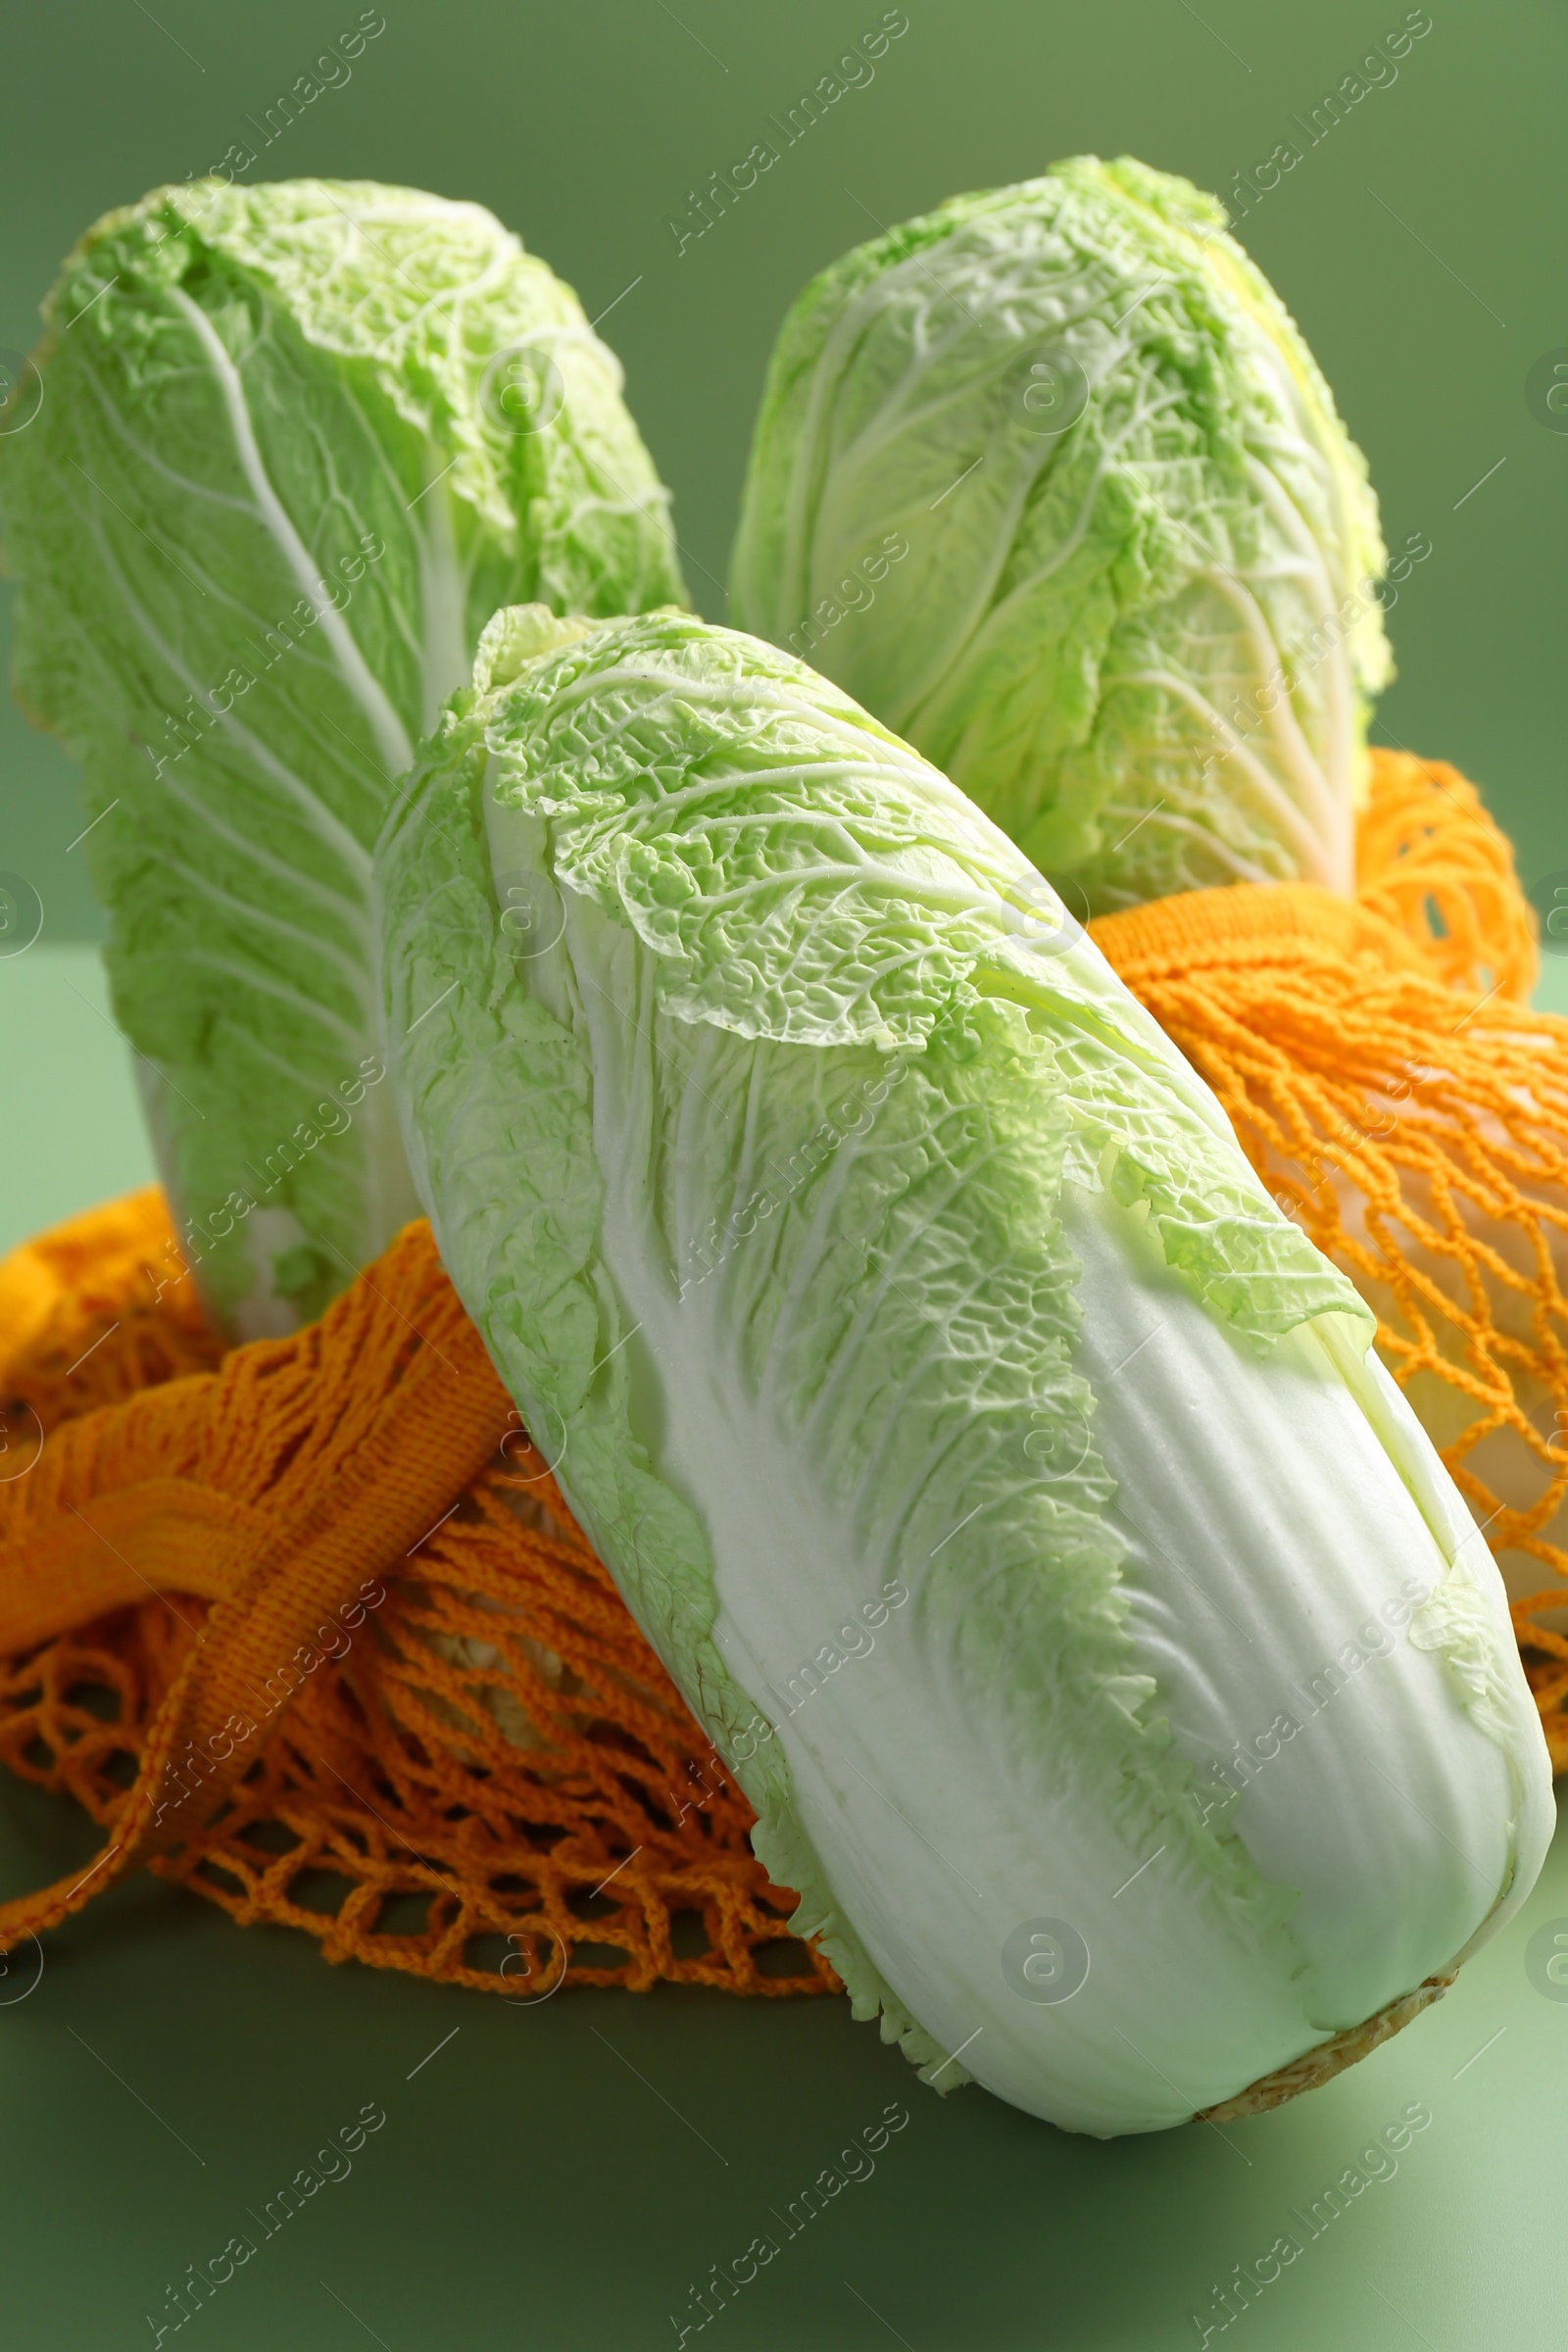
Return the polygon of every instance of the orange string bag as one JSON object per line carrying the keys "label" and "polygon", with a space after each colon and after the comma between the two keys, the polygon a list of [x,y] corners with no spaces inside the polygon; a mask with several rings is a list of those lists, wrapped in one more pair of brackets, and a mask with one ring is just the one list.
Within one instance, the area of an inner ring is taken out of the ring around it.
{"label": "orange string bag", "polygon": [[0,1947],[46,1930],[142,1864],[222,1904],[238,1921],[278,1921],[315,1933],[326,1954],[536,2000],[567,1981],[645,1987],[660,1978],[762,1993],[835,1988],[833,1972],[787,1932],[795,1897],[770,1886],[747,1843],[753,1817],[576,1528],[442,1272],[427,1226],[411,1225],[314,1326],[224,1353],[202,1320],[159,1193],[152,1189],[60,1226],[0,1263],[0,1759],[24,1778],[74,1796],[108,1833],[98,1859],[56,1886],[0,1906]]}
{"label": "orange string bag", "polygon": [[1435,1443],[1503,1569],[1522,1653],[1557,1772],[1568,1767],[1568,1022],[1527,1008],[1537,967],[1533,915],[1519,889],[1509,849],[1467,782],[1446,764],[1375,750],[1370,798],[1358,829],[1355,899],[1310,884],[1240,885],[1187,893],[1095,920],[1090,936],[1217,1094],[1250,1159],[1280,1204],[1348,1275],[1379,1317],[1378,1348]]}
{"label": "orange string bag", "polygon": [[[99,1860],[70,1881],[0,1908],[0,1944],[47,1928],[142,1862],[250,1919],[307,1928],[327,1953],[533,1999],[569,1981],[646,1985],[662,1977],[764,1992],[832,1988],[832,1970],[788,1936],[789,1893],[770,1887],[746,1843],[751,1817],[528,1445],[438,1264],[427,1227],[414,1225],[313,1327],[224,1354],[202,1321],[159,1195],[151,1190],[62,1226],[0,1264],[0,1760],[77,1798],[110,1834]],[[1568,1642],[1557,1619],[1568,1562],[1558,1519],[1568,1493],[1568,1367],[1558,1268],[1568,1238],[1568,1024],[1527,1011],[1535,944],[1506,845],[1455,771],[1381,753],[1360,833],[1357,901],[1306,885],[1232,886],[1151,904],[1094,924],[1095,939],[1213,1087],[1274,1194],[1379,1308],[1380,1342],[1516,1586],[1514,1617],[1555,1762],[1568,1763]]]}

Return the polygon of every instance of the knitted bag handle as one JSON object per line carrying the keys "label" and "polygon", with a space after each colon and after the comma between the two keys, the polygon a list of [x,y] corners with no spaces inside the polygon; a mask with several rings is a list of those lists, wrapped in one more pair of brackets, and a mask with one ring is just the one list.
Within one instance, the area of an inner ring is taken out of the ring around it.
{"label": "knitted bag handle", "polygon": [[661,1979],[777,1998],[837,1989],[829,1963],[789,1932],[795,1896],[772,1886],[748,1845],[754,1816],[571,1519],[552,1475],[516,1422],[418,1224],[310,1330],[225,1354],[203,1317],[159,1192],[151,1188],[72,1218],[0,1259],[0,1764],[81,1804],[111,1835],[90,1870],[0,1912],[6,1942],[50,1925],[141,1861],[246,1923],[271,1921],[318,1936],[326,1954],[528,2003],[568,1983],[643,1989]]}
{"label": "knitted bag handle", "polygon": [[212,1608],[151,1724],[136,1779],[105,1848],[87,1871],[0,1905],[0,1947],[51,1927],[205,1822],[254,1765],[283,1715],[273,1689],[321,1626],[377,1572],[391,1572],[495,1451],[513,1418],[509,1400],[441,1268],[427,1225],[410,1225],[317,1325],[232,1352],[218,1371],[170,1382],[111,1408],[64,1424],[40,1456],[35,1473],[0,1493],[0,1652],[24,1650],[153,1592],[202,1596]]}

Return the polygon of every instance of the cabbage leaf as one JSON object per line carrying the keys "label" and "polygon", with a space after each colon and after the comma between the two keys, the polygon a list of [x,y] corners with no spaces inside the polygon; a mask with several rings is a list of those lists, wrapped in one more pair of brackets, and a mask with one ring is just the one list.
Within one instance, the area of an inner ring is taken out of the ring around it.
{"label": "cabbage leaf", "polygon": [[318,1309],[416,1209],[377,1049],[368,903],[371,850],[394,781],[470,665],[479,631],[498,604],[520,597],[597,614],[684,601],[662,492],[620,398],[620,371],[567,289],[482,208],[370,183],[305,181],[247,187],[209,181],[163,189],[98,221],[69,258],[47,304],[38,416],[0,442],[0,505],[18,596],[16,680],[23,703],[83,761],[90,827],[83,848],[109,917],[108,961],[117,1014],[137,1052],[159,1156],[208,1300],[240,1337],[290,1327]]}
{"label": "cabbage leaf", "polygon": [[730,586],[734,620],[808,659],[923,752],[1004,827],[1085,913],[1210,884],[1300,878],[1352,889],[1354,810],[1364,797],[1366,706],[1390,670],[1377,589],[1385,560],[1365,466],[1291,316],[1225,227],[1223,209],[1182,180],[1136,164],[1078,157],[1020,186],[959,197],[846,255],[806,288],[784,323],[771,359],[748,473]]}

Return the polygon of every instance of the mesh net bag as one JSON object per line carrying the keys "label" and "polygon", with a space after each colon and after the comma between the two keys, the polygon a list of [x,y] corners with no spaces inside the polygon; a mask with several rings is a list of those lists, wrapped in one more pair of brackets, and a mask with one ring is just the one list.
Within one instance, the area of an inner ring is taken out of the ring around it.
{"label": "mesh net bag", "polygon": [[[45,1930],[143,1864],[250,1920],[304,1928],[326,1953],[534,2001],[566,1983],[699,1982],[756,1994],[835,1989],[828,1963],[788,1934],[793,1895],[770,1886],[747,1843],[752,1815],[565,1510],[441,1270],[427,1227],[415,1224],[306,1331],[224,1352],[204,1325],[160,1195],[154,1189],[64,1224],[0,1263],[0,1762],[77,1800],[107,1832],[103,1852],[74,1878],[0,1907],[0,1946]],[[1568,1765],[1568,1024],[1526,1009],[1536,949],[1507,848],[1463,778],[1441,764],[1377,754],[1354,902],[1307,885],[1233,886],[1146,905],[1091,926],[1105,955],[1212,1086],[1276,1200],[1351,1277],[1379,1314],[1379,1348],[1434,1437],[1508,1576],[1518,1636],[1556,1768]]]}
{"label": "mesh net bag", "polygon": [[143,1863],[220,1904],[238,1921],[279,1921],[317,1936],[325,1953],[536,2001],[568,1982],[646,1987],[661,1978],[760,1994],[829,1990],[838,1983],[826,1963],[787,1932],[794,1896],[770,1886],[747,1843],[753,1816],[590,1550],[522,1431],[442,1272],[426,1226],[413,1225],[315,1326],[224,1354],[205,1327],[156,1189],[60,1226],[0,1264],[0,1759],[20,1776],[74,1796],[108,1833],[103,1853],[72,1880],[0,1907],[0,1943],[43,1931]]}

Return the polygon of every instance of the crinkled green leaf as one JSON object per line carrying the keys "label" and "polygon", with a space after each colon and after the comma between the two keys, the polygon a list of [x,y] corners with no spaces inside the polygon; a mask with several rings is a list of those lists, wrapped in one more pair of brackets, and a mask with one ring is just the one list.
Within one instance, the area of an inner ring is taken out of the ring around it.
{"label": "crinkled green leaf", "polygon": [[368,906],[369,855],[394,781],[470,665],[478,634],[497,605],[523,598],[596,614],[659,605],[683,596],[662,490],[620,398],[620,371],[567,289],[482,208],[370,183],[309,181],[239,187],[211,181],[161,190],[98,222],[68,260],[49,301],[38,416],[0,441],[0,503],[18,594],[16,680],[23,702],[83,761],[91,828],[82,847],[110,917],[109,961],[117,1013],[141,1056],[160,1157],[211,1299],[244,1332],[283,1327],[319,1306],[415,1210],[391,1106],[378,1081]]}
{"label": "crinkled green leaf", "polygon": [[1267,283],[1224,231],[1222,210],[1185,182],[1133,163],[1075,159],[1021,186],[961,197],[853,251],[808,286],[780,331],[757,427],[732,575],[732,606],[740,624],[807,657],[941,766],[1054,877],[1071,877],[1097,909],[1216,882],[1298,877],[1351,887],[1353,808],[1364,788],[1364,705],[1389,671],[1375,586],[1385,562],[1364,465],[1298,330]]}

